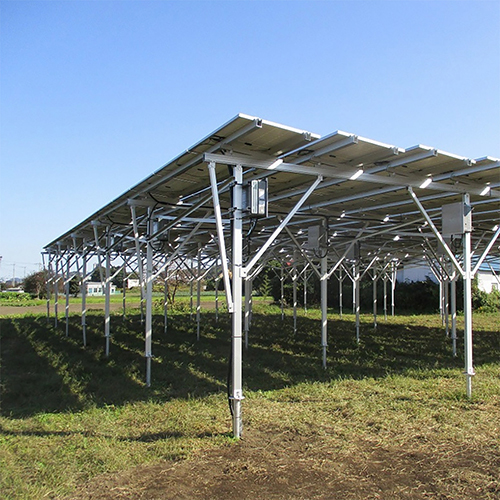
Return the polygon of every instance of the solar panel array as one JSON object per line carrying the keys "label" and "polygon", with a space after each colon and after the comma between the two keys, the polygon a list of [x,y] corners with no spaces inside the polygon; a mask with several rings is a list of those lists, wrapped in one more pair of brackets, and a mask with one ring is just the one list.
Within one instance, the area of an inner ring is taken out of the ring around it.
{"label": "solar panel array", "polygon": [[[189,242],[183,246],[183,255],[194,256],[201,244],[205,256],[219,256],[207,163],[214,158],[225,231],[230,235],[232,164],[243,164],[245,181],[267,178],[269,202],[268,218],[244,217],[246,259],[255,253],[283,219],[294,207],[319,175],[322,179],[271,247],[267,257],[281,258],[299,254],[317,258],[316,252],[308,246],[309,227],[327,226],[328,253],[332,260],[338,259],[355,239],[359,242],[360,262],[368,262],[377,254],[381,260],[396,259],[400,263],[421,261],[426,241],[440,251],[433,234],[410,194],[409,189],[413,191],[440,231],[442,206],[462,201],[464,193],[468,193],[473,212],[473,247],[477,254],[486,247],[500,221],[500,160],[492,158],[469,159],[420,145],[405,149],[339,131],[324,137],[250,116],[240,114],[159,169],[147,178],[47,245],[44,250],[52,254],[79,252],[92,246],[110,249],[119,254],[133,254],[136,248],[130,207],[135,206],[140,236],[157,241],[156,252],[169,254],[190,235]],[[156,239],[146,227],[149,220],[155,220]],[[197,224],[196,234],[190,234]]]}

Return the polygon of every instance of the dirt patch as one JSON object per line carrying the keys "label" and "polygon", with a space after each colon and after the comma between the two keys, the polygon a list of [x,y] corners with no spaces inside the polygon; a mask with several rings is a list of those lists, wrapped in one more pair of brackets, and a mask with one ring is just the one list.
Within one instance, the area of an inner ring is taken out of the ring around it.
{"label": "dirt patch", "polygon": [[[326,449],[319,436],[303,436],[290,432],[271,434],[249,429],[241,441],[226,447],[198,454],[190,460],[139,467],[116,474],[100,476],[91,481],[70,498],[77,500],[139,499],[144,500],[175,499],[363,499],[419,499],[500,498],[500,483],[494,479],[500,466],[500,455],[488,471],[480,465],[483,457],[468,450],[462,453],[448,452],[444,458],[429,452],[382,448],[370,442],[355,443],[348,451]],[[484,474],[486,487],[479,491],[469,480],[473,474]]]}
{"label": "dirt patch", "polygon": [[[47,305],[37,305],[35,306],[0,306],[0,316],[9,316],[27,314],[46,314],[47,310]],[[87,304],[87,311],[97,310],[104,311],[105,307],[104,303]],[[70,313],[81,313],[81,304],[70,304],[69,309]],[[115,311],[122,310],[122,303],[110,303],[110,311]],[[59,306],[59,313],[58,317],[64,319],[65,313],[65,305],[60,303]],[[139,307],[139,304],[128,304],[127,308]],[[50,316],[54,317],[54,309],[51,305]]]}
{"label": "dirt patch", "polygon": [[[46,314],[47,310],[47,305],[25,306],[8,306],[2,305],[0,308],[0,316],[12,316],[26,314]],[[97,310],[104,311],[105,307],[105,303],[95,303],[93,304],[87,304],[87,311]],[[200,306],[202,309],[209,310],[215,310],[215,305],[213,301],[201,301]],[[81,314],[81,304],[70,304],[68,312]],[[121,303],[110,303],[110,310],[113,312],[122,311],[123,307]],[[64,319],[65,313],[65,305],[61,303],[59,305],[59,318]],[[127,310],[132,309],[138,309],[141,303],[137,302],[138,303],[127,303]],[[51,307],[50,316],[54,317],[54,310],[52,305]],[[196,303],[194,306],[194,311],[196,311]]]}

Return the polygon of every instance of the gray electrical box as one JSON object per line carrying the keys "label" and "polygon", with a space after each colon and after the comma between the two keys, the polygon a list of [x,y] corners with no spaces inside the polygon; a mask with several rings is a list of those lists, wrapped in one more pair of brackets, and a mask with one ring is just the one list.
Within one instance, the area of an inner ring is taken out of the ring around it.
{"label": "gray electrical box", "polygon": [[260,180],[251,180],[245,187],[243,191],[243,209],[252,217],[268,217],[268,186],[267,179],[262,179]]}
{"label": "gray electrical box", "polygon": [[315,226],[308,226],[308,234],[307,249],[318,249],[327,247],[327,235],[326,228],[322,225]]}
{"label": "gray electrical box", "polygon": [[346,259],[350,261],[355,261],[359,260],[360,256],[360,244],[359,242],[355,242],[347,253],[346,255]]}
{"label": "gray electrical box", "polygon": [[472,231],[472,209],[470,205],[462,202],[458,202],[442,206],[442,236],[448,238],[454,235],[460,235]]}
{"label": "gray electrical box", "polygon": [[[154,235],[155,234],[156,234],[164,230],[164,229],[167,225],[168,221],[164,220],[165,219],[161,219],[159,220],[153,221],[152,230]],[[161,241],[167,241],[169,240],[169,236],[168,231],[165,231],[160,234],[160,236],[156,238]]]}

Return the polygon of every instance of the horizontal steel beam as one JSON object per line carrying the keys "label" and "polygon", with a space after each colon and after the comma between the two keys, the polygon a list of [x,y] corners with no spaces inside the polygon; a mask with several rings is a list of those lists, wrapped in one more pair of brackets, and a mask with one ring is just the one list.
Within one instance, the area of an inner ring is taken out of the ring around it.
{"label": "horizontal steel beam", "polygon": [[[240,164],[244,166],[271,171],[292,173],[301,175],[320,176],[328,178],[337,178],[349,180],[357,173],[359,169],[348,169],[323,165],[309,166],[305,166],[277,161],[264,161],[254,160],[247,157],[212,154],[203,154],[203,161],[208,163],[213,162],[221,164],[230,165]],[[424,179],[398,175],[386,176],[371,174],[365,172],[357,179],[361,181],[385,185],[397,186],[401,188],[419,188]],[[477,195],[481,195],[484,189],[483,185],[470,186],[465,187],[458,185],[451,185],[438,182],[431,182],[425,189],[436,191],[441,191],[457,193],[468,193]],[[489,197],[500,198],[500,191],[490,190]]]}

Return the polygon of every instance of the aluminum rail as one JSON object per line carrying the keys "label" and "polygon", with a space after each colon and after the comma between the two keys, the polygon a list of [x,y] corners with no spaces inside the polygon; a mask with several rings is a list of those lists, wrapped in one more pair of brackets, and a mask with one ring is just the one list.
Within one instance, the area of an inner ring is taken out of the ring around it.
{"label": "aluminum rail", "polygon": [[[342,169],[342,171],[337,167],[323,166],[305,167],[301,165],[276,161],[260,161],[238,156],[227,156],[205,153],[202,160],[207,163],[212,161],[220,164],[233,165],[237,164],[271,171],[292,173],[305,175],[320,176],[328,178],[338,178],[348,180],[355,178],[362,181],[379,184],[397,186],[401,188],[409,187],[416,188],[420,188],[424,179],[415,177],[403,176],[396,174],[390,177],[386,177],[374,174],[363,173],[359,177],[355,177],[360,169]],[[425,189],[465,194],[468,193],[483,196],[484,186],[479,184],[464,186],[444,184],[440,182],[431,182]],[[500,191],[494,190],[490,190],[488,194],[491,197],[500,198]]]}

